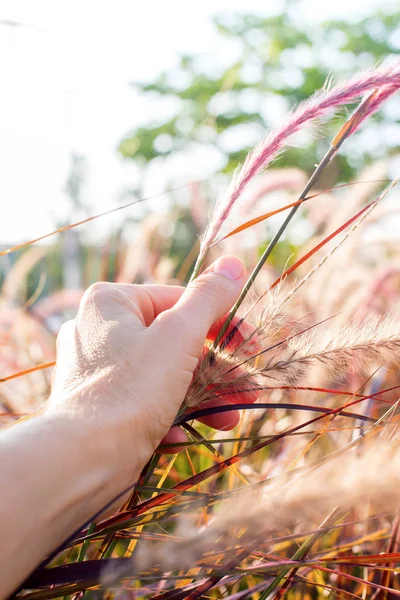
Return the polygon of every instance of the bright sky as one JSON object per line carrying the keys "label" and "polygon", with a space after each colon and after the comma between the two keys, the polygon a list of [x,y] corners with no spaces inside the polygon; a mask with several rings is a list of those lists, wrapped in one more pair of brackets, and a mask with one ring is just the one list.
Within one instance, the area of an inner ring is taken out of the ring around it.
{"label": "bright sky", "polygon": [[[115,151],[120,138],[147,115],[136,101],[128,83],[136,79],[146,79],[174,64],[178,52],[218,51],[218,44],[209,21],[211,14],[222,11],[253,11],[268,10],[268,6],[279,7],[279,0],[202,0],[198,2],[151,0],[103,0],[2,0],[0,7],[0,79],[1,83],[0,134],[0,196],[3,209],[0,225],[0,243],[21,241],[50,231],[57,222],[73,219],[68,213],[64,189],[72,150],[86,156],[89,171],[85,194],[95,213],[115,206],[123,192],[134,179],[134,169],[130,163],[119,158]],[[349,15],[349,3],[354,14],[382,3],[377,0],[336,0],[332,3],[321,0],[304,0],[301,7],[305,14],[320,18]]]}

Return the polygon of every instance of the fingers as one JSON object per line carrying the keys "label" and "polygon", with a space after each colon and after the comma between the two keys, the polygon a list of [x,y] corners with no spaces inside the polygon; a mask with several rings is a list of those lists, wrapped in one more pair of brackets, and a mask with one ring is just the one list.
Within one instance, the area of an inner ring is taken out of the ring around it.
{"label": "fingers", "polygon": [[180,352],[195,356],[200,356],[207,333],[214,322],[228,311],[237,299],[245,281],[245,271],[241,262],[233,256],[227,256],[219,259],[187,287],[180,299],[172,309],[166,312],[154,323],[156,334],[169,340],[170,347],[174,341],[174,352]]}
{"label": "fingers", "polygon": [[182,446],[176,446],[173,444],[188,442],[188,438],[181,428],[177,426],[173,426],[168,432],[160,442],[160,446],[157,450],[157,454],[168,454],[179,453],[186,447]]}
{"label": "fingers", "polygon": [[142,326],[149,326],[160,313],[173,307],[182,295],[184,288],[177,286],[119,284],[104,282],[99,282],[89,287],[85,293],[81,302],[78,315],[86,320],[91,313],[100,313],[103,319],[112,319],[121,314],[129,313],[137,318]]}
{"label": "fingers", "polygon": [[[221,343],[225,351],[231,354],[240,349],[245,354],[251,356],[257,354],[261,349],[261,345],[254,326],[250,324],[236,315],[235,315],[228,327],[226,332],[222,338]],[[223,317],[214,322],[207,334],[207,340],[214,341],[223,325],[227,315],[224,315]]]}
{"label": "fingers", "polygon": [[[168,405],[163,404],[163,411],[171,415],[171,422],[178,411],[191,382],[209,330],[213,322],[225,314],[232,307],[239,295],[245,280],[245,271],[241,262],[236,257],[222,257],[188,286],[174,307],[160,314],[146,331],[146,340],[152,350],[152,359],[158,367],[158,377],[162,377],[164,382],[162,386],[164,396],[168,389]],[[229,429],[237,423],[235,416],[226,415],[225,420],[218,416],[210,420],[215,426],[224,429]]]}
{"label": "fingers", "polygon": [[135,296],[136,292],[139,291],[143,296],[146,295],[148,300],[151,304],[151,314],[144,315],[147,326],[161,313],[173,307],[183,294],[185,288],[180,286],[166,285],[154,285],[150,284],[137,286],[139,285],[119,284],[125,286],[127,294]]}
{"label": "fingers", "polygon": [[[231,411],[218,413],[197,419],[212,428],[222,431],[229,431],[235,428],[238,424],[240,420],[240,413],[239,410]],[[212,406],[223,406],[227,404],[227,402],[222,400],[221,402],[214,401]]]}

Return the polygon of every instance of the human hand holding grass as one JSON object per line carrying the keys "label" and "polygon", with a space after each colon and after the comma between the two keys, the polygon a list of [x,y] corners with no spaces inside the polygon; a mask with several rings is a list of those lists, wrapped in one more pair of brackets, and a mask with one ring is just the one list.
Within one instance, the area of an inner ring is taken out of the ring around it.
{"label": "human hand holding grass", "polygon": [[[213,323],[227,312],[237,298],[244,283],[245,272],[242,263],[234,257],[222,257],[186,288],[167,286],[142,286],[100,283],[91,287],[82,300],[77,317],[63,326],[58,339],[58,357],[53,379],[52,393],[44,413],[5,431],[0,438],[2,494],[0,512],[2,539],[0,546],[0,598],[7,597],[41,560],[75,530],[136,481],[143,467],[161,442],[173,445],[187,439],[178,427],[171,427],[182,403],[203,350],[204,342]],[[204,418],[211,427],[228,430],[237,424],[239,413],[235,411]]]}
{"label": "human hand holding grass", "polygon": [[[133,455],[144,454],[139,462],[144,464],[160,444],[183,442],[187,438],[179,428],[171,426],[182,403],[203,350],[205,337],[215,338],[214,322],[226,313],[235,300],[244,282],[245,273],[242,263],[234,257],[222,257],[186,289],[176,286],[145,286],[99,283],[89,288],[82,300],[77,317],[63,326],[58,337],[58,357],[49,404],[50,411],[86,419],[107,429],[110,437],[117,430],[115,444],[122,444],[121,455],[127,459],[130,444]],[[238,412],[208,416],[203,419],[209,426],[223,430],[231,429],[238,423]]]}

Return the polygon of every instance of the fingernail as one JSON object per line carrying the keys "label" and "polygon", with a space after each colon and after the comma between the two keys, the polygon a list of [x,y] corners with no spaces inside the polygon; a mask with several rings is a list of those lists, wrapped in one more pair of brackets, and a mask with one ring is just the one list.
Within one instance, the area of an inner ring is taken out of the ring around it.
{"label": "fingernail", "polygon": [[244,269],[243,265],[240,260],[233,256],[225,256],[217,259],[211,266],[209,270],[220,275],[222,275],[231,280],[239,280],[243,273]]}

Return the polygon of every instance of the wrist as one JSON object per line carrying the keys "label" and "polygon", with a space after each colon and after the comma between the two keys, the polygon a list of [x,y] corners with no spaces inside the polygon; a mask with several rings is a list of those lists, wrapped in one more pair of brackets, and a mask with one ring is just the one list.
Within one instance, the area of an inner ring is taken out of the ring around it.
{"label": "wrist", "polygon": [[47,411],[31,419],[37,421],[36,425],[32,424],[42,436],[43,446],[48,448],[48,452],[52,454],[53,458],[65,476],[66,480],[76,482],[76,503],[83,502],[91,506],[91,510],[96,511],[136,481],[136,473],[130,473],[127,465],[122,465],[108,431],[103,431],[90,420],[85,420],[81,417],[77,418],[69,414],[56,411]]}
{"label": "wrist", "polygon": [[43,421],[52,425],[63,437],[78,456],[85,459],[85,469],[94,469],[100,465],[104,468],[105,485],[114,491],[125,489],[136,482],[143,465],[140,460],[140,444],[135,448],[132,444],[132,438],[128,419],[121,416],[121,411],[101,381],[89,381],[73,390],[62,393],[52,394],[45,411],[39,416]]}

